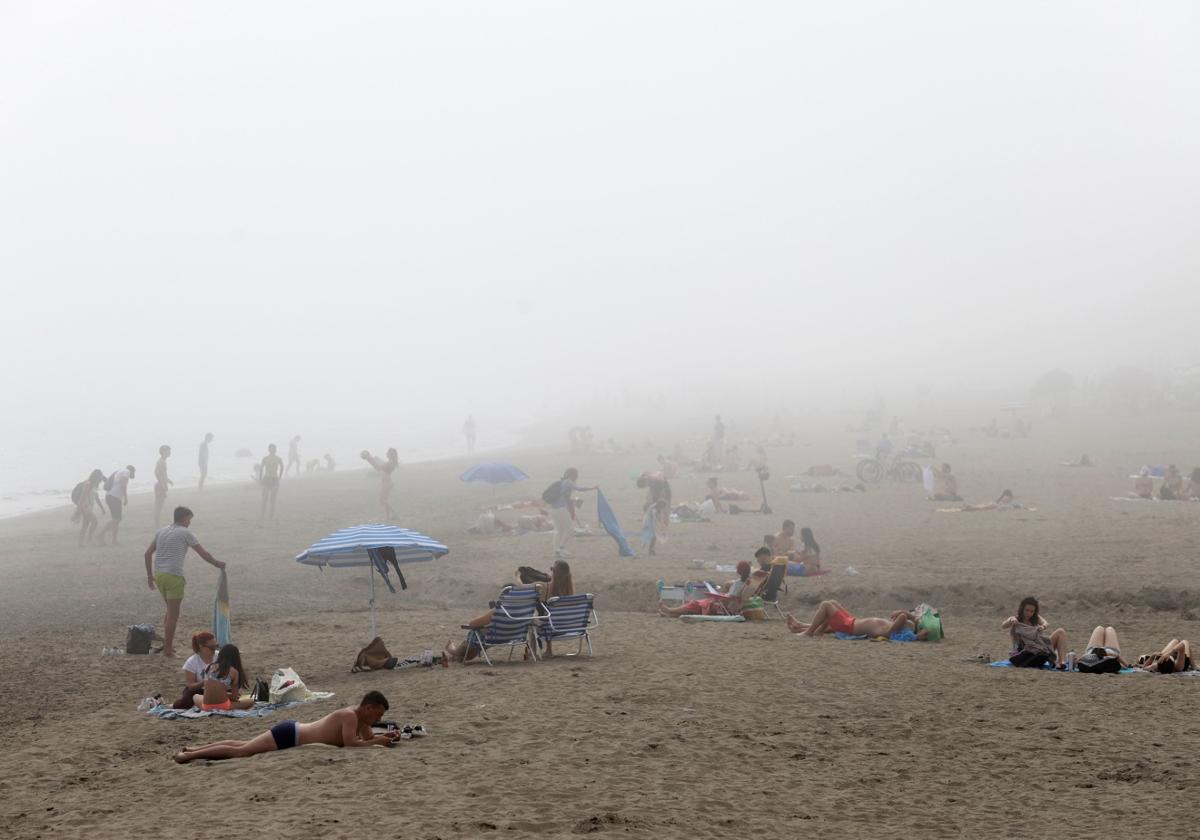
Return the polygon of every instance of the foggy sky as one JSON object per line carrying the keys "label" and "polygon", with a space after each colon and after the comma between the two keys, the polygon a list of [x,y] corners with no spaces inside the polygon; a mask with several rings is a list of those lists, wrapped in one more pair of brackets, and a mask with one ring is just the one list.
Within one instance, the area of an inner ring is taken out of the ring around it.
{"label": "foggy sky", "polygon": [[9,2],[0,4],[0,337],[5,434],[67,422],[194,430],[238,423],[283,430],[418,415],[424,420],[554,413],[622,386],[720,403],[773,383],[799,399],[848,384],[864,389],[901,382],[1022,384],[1055,365],[1085,376],[1119,362],[1157,367],[1200,362],[1195,340],[1200,192],[1200,19],[1193,3],[592,3],[415,4]]}

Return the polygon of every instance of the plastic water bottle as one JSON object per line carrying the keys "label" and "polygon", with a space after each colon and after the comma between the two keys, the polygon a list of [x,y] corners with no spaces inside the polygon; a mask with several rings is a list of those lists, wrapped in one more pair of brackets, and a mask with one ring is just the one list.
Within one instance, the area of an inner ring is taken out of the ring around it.
{"label": "plastic water bottle", "polygon": [[1076,655],[1076,651],[1070,650],[1066,658],[1066,671],[1075,671]]}

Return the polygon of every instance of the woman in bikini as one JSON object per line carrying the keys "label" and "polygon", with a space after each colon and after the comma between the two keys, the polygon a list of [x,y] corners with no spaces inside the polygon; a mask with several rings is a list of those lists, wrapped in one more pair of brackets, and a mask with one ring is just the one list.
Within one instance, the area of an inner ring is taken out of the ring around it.
{"label": "woman in bikini", "polygon": [[220,648],[215,660],[206,673],[203,691],[194,698],[194,705],[204,711],[226,711],[251,709],[254,705],[254,698],[239,698],[241,689],[249,688],[237,645],[228,644]]}
{"label": "woman in bikini", "polygon": [[1162,650],[1139,657],[1136,663],[1136,668],[1155,673],[1168,674],[1195,670],[1195,665],[1190,653],[1190,643],[1186,640],[1172,639]]}
{"label": "woman in bikini", "polygon": [[1038,600],[1033,597],[1025,597],[1020,603],[1016,615],[1006,618],[1000,627],[1009,631],[1013,646],[1009,659],[1025,652],[1029,653],[1018,661],[1031,660],[1030,665],[1040,658],[1042,663],[1053,660],[1060,670],[1064,668],[1067,648],[1065,631],[1061,628],[1054,630],[1048,638],[1043,635],[1049,623],[1040,615]]}
{"label": "woman in bikini", "polygon": [[887,637],[906,629],[915,631],[915,621],[911,613],[902,610],[894,612],[889,618],[875,617],[856,618],[836,600],[827,600],[820,603],[810,622],[806,623],[798,621],[791,613],[786,616],[789,629],[794,633],[809,637],[813,637],[829,633],[841,633],[854,636]]}

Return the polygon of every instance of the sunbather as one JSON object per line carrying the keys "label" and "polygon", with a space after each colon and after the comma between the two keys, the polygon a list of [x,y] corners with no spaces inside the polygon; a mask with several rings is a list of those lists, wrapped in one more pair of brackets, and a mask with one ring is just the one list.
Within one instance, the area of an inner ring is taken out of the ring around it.
{"label": "sunbather", "polygon": [[1190,653],[1190,643],[1186,640],[1172,639],[1161,651],[1144,655],[1138,658],[1136,665],[1140,669],[1152,672],[1166,674],[1195,670],[1195,666]]}
{"label": "sunbather", "polygon": [[788,556],[792,560],[791,556],[795,551],[795,531],[796,527],[794,521],[788,519],[783,521],[780,532],[774,535],[769,545],[773,552],[777,556]]}
{"label": "sunbather", "polygon": [[1055,629],[1048,638],[1043,635],[1049,623],[1041,616],[1038,600],[1033,597],[1026,597],[1021,601],[1016,615],[1006,618],[1000,627],[1009,631],[1013,646],[1009,660],[1019,667],[1038,667],[1052,660],[1060,669],[1065,668],[1066,648],[1066,634],[1062,628]]}
{"label": "sunbather", "polygon": [[827,600],[820,603],[810,622],[806,623],[800,621],[791,614],[786,615],[788,627],[794,633],[810,637],[831,633],[842,633],[847,635],[875,637],[888,637],[905,629],[916,632],[916,619],[911,612],[902,610],[894,612],[889,618],[876,617],[856,618],[836,600]]}
{"label": "sunbather", "polygon": [[1154,481],[1149,467],[1142,467],[1137,478],[1134,480],[1133,497],[1145,499],[1152,499],[1154,496]]}
{"label": "sunbather", "polygon": [[952,474],[951,467],[948,463],[943,463],[940,469],[933,468],[934,490],[932,498],[938,501],[963,501],[958,492],[957,478]]}
{"label": "sunbather", "polygon": [[718,592],[710,597],[690,601],[679,607],[668,607],[660,601],[658,609],[659,614],[665,617],[679,617],[685,615],[718,615],[726,613],[733,615],[739,614],[743,606],[753,595],[754,588],[749,585],[751,573],[751,563],[743,560],[737,564],[737,578],[723,587],[717,587]]}
{"label": "sunbather", "polygon": [[1015,502],[1014,495],[1011,490],[1005,489],[994,502],[975,505],[969,504],[962,505],[958,510],[962,512],[976,512],[1002,510],[1009,510],[1022,509],[1024,506],[1020,503]]}
{"label": "sunbather", "polygon": [[205,674],[203,693],[195,695],[193,702],[195,706],[205,711],[228,711],[236,709],[242,710],[252,708],[255,702],[253,698],[240,698],[240,690],[249,686],[237,646],[232,644],[228,644],[220,648],[215,660]]}
{"label": "sunbather", "polygon": [[800,531],[801,547],[794,557],[795,561],[804,563],[806,575],[821,574],[821,549],[814,536],[812,529],[808,527],[802,527]]}
{"label": "sunbather", "polygon": [[380,720],[389,707],[388,701],[379,691],[371,691],[364,696],[358,706],[339,709],[312,723],[301,723],[291,720],[280,721],[265,732],[248,741],[229,740],[216,742],[197,748],[185,748],[173,757],[180,764],[196,760],[219,760],[243,757],[310,744],[324,744],[337,747],[389,746],[400,739],[400,731],[374,735],[370,727]]}

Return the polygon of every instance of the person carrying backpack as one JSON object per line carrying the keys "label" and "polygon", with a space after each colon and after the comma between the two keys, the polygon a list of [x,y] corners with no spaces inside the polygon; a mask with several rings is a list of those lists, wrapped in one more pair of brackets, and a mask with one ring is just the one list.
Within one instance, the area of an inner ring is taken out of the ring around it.
{"label": "person carrying backpack", "polygon": [[88,478],[76,485],[71,494],[71,501],[76,507],[76,512],[71,521],[78,519],[81,523],[79,542],[81,547],[92,542],[98,522],[98,518],[94,510],[97,505],[103,513],[105,509],[99,497],[99,488],[104,481],[104,475],[98,468],[91,472]]}
{"label": "person carrying backpack", "polygon": [[561,559],[572,556],[565,548],[568,541],[574,536],[576,516],[575,511],[575,504],[572,493],[594,491],[597,487],[580,487],[575,483],[580,475],[576,468],[572,467],[566,470],[560,480],[550,485],[543,493],[542,498],[550,507],[551,517],[555,527],[554,548],[554,556]]}

